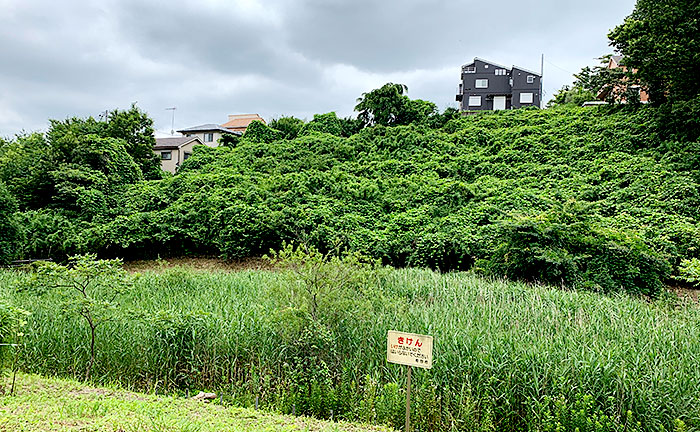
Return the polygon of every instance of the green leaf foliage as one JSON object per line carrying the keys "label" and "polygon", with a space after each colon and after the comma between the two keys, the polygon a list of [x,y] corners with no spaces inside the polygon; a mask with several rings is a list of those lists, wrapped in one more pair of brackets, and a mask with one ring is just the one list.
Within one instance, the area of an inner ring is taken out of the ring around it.
{"label": "green leaf foliage", "polygon": [[697,72],[700,68],[700,37],[700,4],[694,0],[637,0],[634,11],[625,19],[624,23],[613,29],[609,34],[611,44],[625,56],[625,63],[628,67],[636,70],[636,76],[647,86],[652,103],[661,104],[667,100],[676,101],[685,101],[697,98],[700,93],[700,83],[697,78]]}
{"label": "green leaf foliage", "polygon": [[[289,242],[304,242],[325,254],[340,246],[394,266],[430,267],[445,271],[475,269],[489,274],[609,292],[623,291],[655,296],[676,271],[680,260],[695,257],[700,249],[699,211],[700,205],[700,144],[676,136],[670,141],[658,109],[621,107],[581,108],[566,106],[545,110],[517,110],[464,117],[448,110],[442,115],[429,110],[428,118],[400,126],[370,126],[346,137],[346,121],[331,113],[316,116],[292,139],[285,139],[282,132],[255,121],[235,147],[197,147],[175,176],[155,181],[139,181],[133,168],[115,140],[86,134],[77,139],[66,133],[60,141],[73,143],[65,163],[53,165],[39,182],[55,215],[41,209],[24,211],[19,216],[27,234],[21,253],[25,256],[95,252],[130,258],[191,254],[219,254],[229,258],[260,256]],[[28,147],[37,151],[42,137],[28,136],[1,147],[9,154]],[[25,180],[9,175],[8,190],[19,190]],[[0,172],[13,172],[11,166],[0,163]]]}
{"label": "green leaf foliage", "polygon": [[246,129],[246,131],[243,136],[244,139],[254,142],[265,143],[271,143],[284,137],[284,133],[272,128],[257,120],[254,120]]}
{"label": "green leaf foliage", "polygon": [[331,112],[326,114],[318,114],[314,115],[314,119],[310,122],[304,125],[299,132],[298,135],[307,135],[313,132],[317,132],[326,133],[337,136],[343,136],[343,127],[335,112]]}
{"label": "green leaf foliage", "polygon": [[0,265],[6,264],[16,256],[20,245],[21,237],[21,231],[17,215],[16,216],[17,204],[15,199],[9,192],[2,181],[0,181]]}
{"label": "green leaf foliage", "polygon": [[296,138],[305,123],[304,120],[291,116],[283,116],[279,118],[274,119],[269,122],[268,126],[281,132],[285,135],[282,136],[286,139],[292,139]]}
{"label": "green leaf foliage", "polygon": [[110,112],[107,117],[108,120],[105,126],[105,132],[103,136],[123,140],[126,152],[131,156],[140,170],[143,177],[147,179],[157,179],[161,178],[160,159],[153,153],[153,147],[156,143],[154,134],[153,121],[145,112],[141,110],[133,103],[129,110],[122,111],[116,109]]}

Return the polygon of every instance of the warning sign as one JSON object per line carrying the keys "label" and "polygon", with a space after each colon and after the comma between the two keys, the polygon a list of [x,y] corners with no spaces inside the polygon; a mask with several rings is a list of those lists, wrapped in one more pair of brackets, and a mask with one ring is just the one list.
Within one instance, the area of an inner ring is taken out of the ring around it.
{"label": "warning sign", "polygon": [[432,360],[433,338],[432,336],[423,335],[393,331],[388,331],[387,340],[387,361],[393,363],[424,368],[428,369],[432,368]]}

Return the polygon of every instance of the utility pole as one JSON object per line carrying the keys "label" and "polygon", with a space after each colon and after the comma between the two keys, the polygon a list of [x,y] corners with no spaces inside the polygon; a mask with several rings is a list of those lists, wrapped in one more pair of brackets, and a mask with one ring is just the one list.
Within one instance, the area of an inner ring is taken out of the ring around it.
{"label": "utility pole", "polygon": [[544,100],[543,81],[544,61],[544,54],[543,52],[541,56],[541,60],[540,89],[540,108],[542,108]]}
{"label": "utility pole", "polygon": [[171,110],[172,112],[171,131],[170,130],[171,136],[174,135],[174,119],[176,107],[171,107],[169,108],[164,109],[167,110]]}

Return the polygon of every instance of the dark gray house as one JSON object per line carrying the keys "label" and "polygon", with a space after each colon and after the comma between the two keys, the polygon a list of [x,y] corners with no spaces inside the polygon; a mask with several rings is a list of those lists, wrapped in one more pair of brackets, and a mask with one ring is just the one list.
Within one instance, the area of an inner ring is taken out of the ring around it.
{"label": "dark gray house", "polygon": [[492,110],[514,109],[529,106],[540,107],[542,90],[541,83],[541,74],[514,66],[509,68],[475,57],[473,62],[462,66],[461,82],[455,99],[461,103],[459,108],[463,111]]}

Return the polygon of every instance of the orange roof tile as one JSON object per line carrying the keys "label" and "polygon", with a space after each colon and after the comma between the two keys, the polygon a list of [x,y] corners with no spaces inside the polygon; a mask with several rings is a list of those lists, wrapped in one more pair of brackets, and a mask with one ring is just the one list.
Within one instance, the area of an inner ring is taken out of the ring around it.
{"label": "orange roof tile", "polygon": [[265,123],[264,119],[257,114],[242,114],[238,115],[229,115],[229,120],[220,126],[229,129],[233,129],[246,128],[252,121],[257,120]]}

